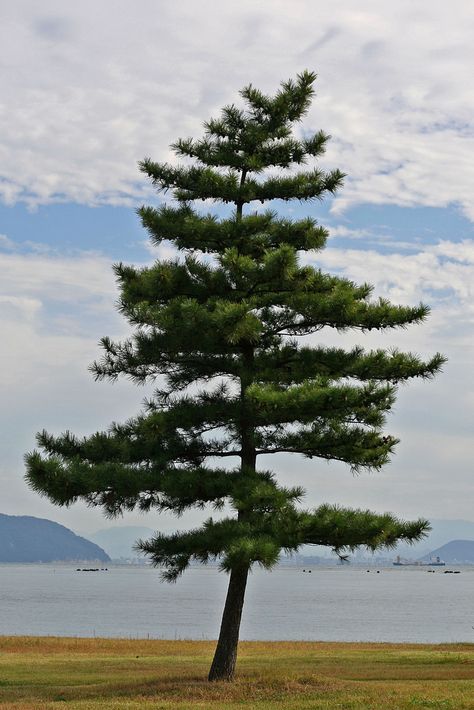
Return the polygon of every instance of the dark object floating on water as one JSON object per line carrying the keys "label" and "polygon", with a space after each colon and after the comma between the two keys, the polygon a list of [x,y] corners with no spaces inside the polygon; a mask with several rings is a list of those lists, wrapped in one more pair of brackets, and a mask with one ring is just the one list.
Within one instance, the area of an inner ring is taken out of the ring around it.
{"label": "dark object floating on water", "polygon": [[462,572],[459,570],[446,570],[445,569],[444,574],[459,574]]}
{"label": "dark object floating on water", "polygon": [[108,571],[108,568],[77,568],[76,571],[83,572],[93,572],[104,571]]}

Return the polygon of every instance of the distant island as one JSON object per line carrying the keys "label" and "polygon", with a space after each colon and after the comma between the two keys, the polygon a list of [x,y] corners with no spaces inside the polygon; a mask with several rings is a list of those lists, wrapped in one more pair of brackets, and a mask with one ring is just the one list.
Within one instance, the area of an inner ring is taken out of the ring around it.
{"label": "distant island", "polygon": [[27,516],[13,516],[0,514],[0,563],[41,563],[65,561],[92,561],[109,562],[110,558],[101,547],[77,535],[67,528],[50,520]]}
{"label": "distant island", "polygon": [[422,558],[423,561],[427,561],[430,557],[434,558],[439,557],[447,563],[452,564],[474,564],[474,540],[453,540],[430,552],[432,555],[427,555]]}

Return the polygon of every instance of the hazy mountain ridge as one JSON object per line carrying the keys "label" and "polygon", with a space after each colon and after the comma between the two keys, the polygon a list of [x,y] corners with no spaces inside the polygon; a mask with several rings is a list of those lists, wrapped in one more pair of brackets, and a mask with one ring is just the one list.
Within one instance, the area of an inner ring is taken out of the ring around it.
{"label": "hazy mountain ridge", "polygon": [[429,561],[429,556],[438,557],[447,563],[452,564],[474,564],[474,540],[452,540],[446,544],[432,551],[431,555],[426,555],[423,560]]}
{"label": "hazy mountain ridge", "polygon": [[460,540],[469,540],[474,541],[474,522],[463,520],[438,520],[434,519],[430,521],[432,529],[427,538],[414,545],[402,544],[398,545],[393,554],[417,559],[432,555],[436,557],[438,548],[439,548],[453,541]]}
{"label": "hazy mountain ridge", "polygon": [[97,544],[105,550],[111,558],[115,560],[124,559],[134,559],[145,556],[134,550],[134,546],[138,539],[147,539],[151,537],[155,531],[149,527],[128,526],[118,527],[103,529],[91,534],[87,534],[87,538]]}
{"label": "hazy mountain ridge", "polygon": [[107,562],[111,560],[104,550],[96,544],[76,534],[67,528],[55,522],[45,519],[28,516],[13,516],[0,514],[0,562],[15,563],[26,563],[93,560]]}
{"label": "hazy mountain ridge", "polygon": [[[99,560],[107,563],[111,559],[133,559],[141,556],[132,548],[139,538],[146,539],[153,535],[154,530],[148,527],[130,526],[118,526],[97,531],[84,537],[53,521],[31,516],[13,516],[0,514],[0,562],[43,562],[89,560]],[[427,559],[431,556],[439,556],[447,562],[461,561],[474,562],[474,522],[462,520],[431,520],[432,530],[428,538],[412,546],[404,544],[398,545],[394,551],[385,551],[384,556],[388,557],[398,555],[413,559]],[[323,559],[331,554],[329,549],[304,545],[299,554],[303,556],[323,555]]]}

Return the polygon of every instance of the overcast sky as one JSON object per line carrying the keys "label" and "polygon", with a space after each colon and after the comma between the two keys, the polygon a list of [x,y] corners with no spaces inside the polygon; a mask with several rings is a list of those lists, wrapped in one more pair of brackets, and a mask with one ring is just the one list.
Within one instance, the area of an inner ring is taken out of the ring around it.
{"label": "overcast sky", "polygon": [[[330,202],[289,207],[290,214],[314,216],[329,227],[332,235],[327,250],[314,257],[316,265],[375,285],[376,293],[403,304],[424,301],[433,307],[426,325],[387,335],[347,335],[339,342],[413,350],[425,356],[441,350],[450,360],[435,381],[403,386],[387,430],[402,439],[392,463],[382,473],[353,477],[345,466],[278,456],[271,464],[285,482],[306,485],[310,507],[325,501],[392,511],[404,516],[473,519],[474,203],[474,5],[463,0],[449,2],[344,0],[332,4],[308,0],[229,0],[223,3],[201,0],[108,0],[79,2],[18,0],[1,6],[0,39],[3,81],[0,97],[0,433],[0,513],[44,516],[83,532],[115,524],[79,504],[69,509],[56,508],[27,489],[23,479],[23,454],[34,446],[34,433],[40,429],[89,433],[136,414],[147,391],[126,383],[94,383],[86,368],[99,354],[97,342],[102,335],[125,336],[130,330],[113,309],[117,296],[110,265],[116,260],[145,264],[154,259],[133,211],[138,204],[157,200],[137,169],[137,161],[147,155],[159,160],[173,159],[168,147],[177,137],[200,136],[203,121],[217,114],[222,105],[239,101],[238,89],[251,82],[269,93],[305,67],[318,72],[317,97],[302,127],[308,131],[322,128],[333,136],[323,167],[337,167],[348,174],[344,189]],[[170,530],[176,525],[170,518],[127,514],[122,522]],[[198,519],[193,516],[179,522],[180,527]]]}

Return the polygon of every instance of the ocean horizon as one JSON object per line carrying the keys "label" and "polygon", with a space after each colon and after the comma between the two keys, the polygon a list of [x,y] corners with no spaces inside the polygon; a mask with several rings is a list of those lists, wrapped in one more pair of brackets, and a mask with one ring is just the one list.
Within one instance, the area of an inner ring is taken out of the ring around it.
{"label": "ocean horizon", "polygon": [[[326,641],[427,643],[474,642],[474,603],[473,598],[474,566],[438,568],[433,574],[426,567],[334,566],[309,566],[304,567],[281,566],[269,572],[255,568],[249,579],[241,629],[241,640],[296,641]],[[91,637],[179,639],[213,639],[217,638],[227,585],[227,576],[212,567],[191,567],[175,585],[160,581],[160,571],[146,566],[123,566],[107,565],[107,571],[87,572],[76,571],[80,564],[0,564],[0,635],[67,636]],[[459,574],[444,574],[445,570],[456,570]]]}

